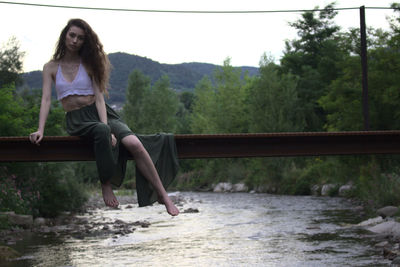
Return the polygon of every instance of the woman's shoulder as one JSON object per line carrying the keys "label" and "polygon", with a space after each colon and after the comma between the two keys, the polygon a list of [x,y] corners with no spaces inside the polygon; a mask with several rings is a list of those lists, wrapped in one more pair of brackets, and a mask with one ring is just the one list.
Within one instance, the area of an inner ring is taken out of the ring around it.
{"label": "woman's shoulder", "polygon": [[48,72],[52,73],[56,72],[58,68],[59,62],[55,60],[51,60],[45,64],[43,68],[43,72]]}

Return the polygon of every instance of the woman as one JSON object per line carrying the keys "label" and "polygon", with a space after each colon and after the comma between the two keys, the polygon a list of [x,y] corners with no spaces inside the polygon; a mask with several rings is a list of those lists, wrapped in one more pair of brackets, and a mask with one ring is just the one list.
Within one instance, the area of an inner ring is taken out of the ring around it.
{"label": "woman", "polygon": [[38,145],[43,138],[45,126],[51,103],[51,87],[53,81],[56,87],[57,97],[66,112],[67,132],[72,135],[77,135],[89,138],[93,141],[94,145],[97,166],[101,183],[103,198],[106,205],[116,208],[119,204],[113,192],[111,181],[116,163],[113,155],[121,143],[134,157],[137,167],[148,180],[158,195],[159,202],[165,205],[168,213],[173,216],[179,215],[179,211],[167,194],[163,186],[156,169],[148,153],[140,141],[120,119],[118,115],[105,103],[104,94],[106,94],[110,70],[110,63],[96,34],[86,22],[80,19],[71,19],[62,31],[52,60],[45,64],[43,70],[43,85],[38,130],[29,136],[31,142]]}

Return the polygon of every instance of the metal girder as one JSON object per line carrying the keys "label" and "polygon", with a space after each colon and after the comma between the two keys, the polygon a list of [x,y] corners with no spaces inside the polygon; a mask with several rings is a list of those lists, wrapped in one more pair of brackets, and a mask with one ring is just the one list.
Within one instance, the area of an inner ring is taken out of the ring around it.
{"label": "metal girder", "polygon": [[[365,131],[361,132],[308,132],[274,133],[236,134],[175,135],[178,157],[182,159],[195,158],[221,158],[244,157],[271,157],[294,156],[341,155],[378,154],[400,154],[400,131]],[[48,136],[43,139],[40,146],[32,145],[26,137],[0,137],[0,162],[57,161],[90,161],[95,159],[90,142],[78,137],[54,137]]]}

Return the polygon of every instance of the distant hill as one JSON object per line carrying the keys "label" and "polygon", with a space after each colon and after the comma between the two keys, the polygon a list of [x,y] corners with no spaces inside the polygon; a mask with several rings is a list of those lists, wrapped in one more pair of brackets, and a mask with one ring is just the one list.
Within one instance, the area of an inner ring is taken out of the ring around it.
{"label": "distant hill", "polygon": [[[110,78],[110,85],[111,89],[109,90],[110,96],[108,102],[116,104],[122,104],[125,100],[125,92],[127,87],[129,75],[134,69],[138,69],[145,75],[150,77],[153,84],[164,75],[169,76],[171,87],[177,91],[192,91],[199,80],[203,78],[206,75],[211,78],[216,68],[221,66],[205,63],[193,63],[171,64],[163,64],[144,57],[118,52],[120,53],[112,53],[108,55],[111,63],[113,67]],[[41,88],[42,80],[42,76],[41,71],[35,71],[26,73],[22,75],[24,82],[24,87],[29,88]],[[254,67],[238,67],[242,69],[242,73],[246,72],[251,76],[258,75],[258,68]]]}

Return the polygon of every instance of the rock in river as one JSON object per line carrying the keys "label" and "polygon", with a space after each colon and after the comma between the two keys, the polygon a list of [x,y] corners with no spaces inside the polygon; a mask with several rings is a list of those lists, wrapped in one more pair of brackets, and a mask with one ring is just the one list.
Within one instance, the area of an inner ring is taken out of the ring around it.
{"label": "rock in river", "polygon": [[386,217],[390,217],[396,214],[398,211],[399,210],[398,207],[392,206],[387,206],[377,210],[378,215],[379,215],[385,218]]}
{"label": "rock in river", "polygon": [[17,258],[21,256],[18,252],[11,248],[6,246],[0,246],[0,262],[2,261],[6,261],[12,259]]}
{"label": "rock in river", "polygon": [[399,238],[400,236],[400,223],[393,221],[387,221],[382,223],[381,223],[371,227],[367,228],[370,231],[379,234],[389,235],[395,237],[395,238]]}

